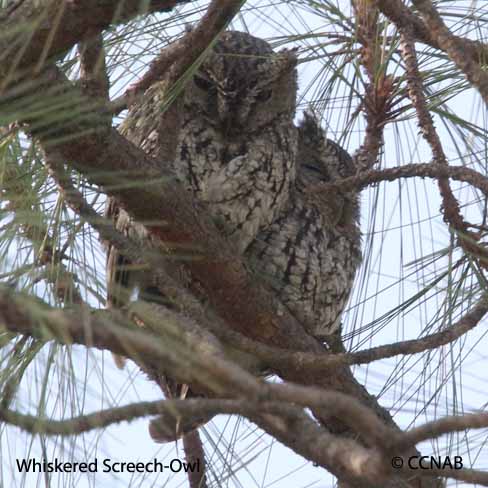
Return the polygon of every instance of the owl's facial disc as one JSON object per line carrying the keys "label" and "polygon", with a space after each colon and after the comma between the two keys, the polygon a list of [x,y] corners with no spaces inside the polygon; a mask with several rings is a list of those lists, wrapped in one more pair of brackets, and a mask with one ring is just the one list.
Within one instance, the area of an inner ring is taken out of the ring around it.
{"label": "owl's facial disc", "polygon": [[215,45],[213,51],[203,63],[194,77],[193,83],[201,94],[202,103],[210,121],[218,121],[224,133],[237,135],[246,132],[260,130],[282,113],[293,114],[295,109],[295,78],[296,54],[292,51],[274,52],[266,42],[243,33],[234,33],[230,36],[225,33]]}

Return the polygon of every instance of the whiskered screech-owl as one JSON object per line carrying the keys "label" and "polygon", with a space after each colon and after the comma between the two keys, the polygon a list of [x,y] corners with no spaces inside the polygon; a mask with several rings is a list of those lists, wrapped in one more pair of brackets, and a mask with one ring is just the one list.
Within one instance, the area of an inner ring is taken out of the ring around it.
{"label": "whiskered screech-owl", "polygon": [[[207,202],[213,215],[222,220],[227,234],[234,240],[241,252],[245,250],[261,229],[270,225],[288,200],[290,189],[295,179],[295,159],[297,148],[297,133],[294,124],[296,83],[295,54],[289,50],[275,55],[266,42],[243,33],[229,32],[223,34],[209,55],[178,95],[172,111],[173,117],[165,118],[165,109],[168,103],[166,82],[155,83],[146,93],[141,103],[132,108],[122,128],[123,133],[132,141],[173,170],[178,179],[202,201]],[[167,128],[169,124],[178,126],[178,130]]]}
{"label": "whiskered screech-owl", "polygon": [[[317,183],[330,182],[355,173],[353,162],[349,155],[335,143],[327,140],[314,117],[307,114],[297,127],[294,122],[297,88],[295,51],[274,52],[268,43],[245,33],[224,32],[199,67],[194,69],[185,86],[176,89],[163,80],[153,85],[131,109],[121,128],[122,133],[172,172],[177,180],[200,201],[204,202],[224,233],[235,244],[236,252],[245,256],[251,270],[267,282],[284,304],[313,336],[325,338],[339,330],[341,319],[360,260],[360,237],[358,223],[358,194],[338,192],[323,194],[316,190]],[[114,305],[120,304],[120,289],[138,287],[143,299],[145,290],[154,290],[149,271],[130,271],[130,263],[111,247],[108,251],[108,280],[109,300]],[[119,229],[138,239],[148,239],[142,224],[133,222],[112,200],[107,208]]]}

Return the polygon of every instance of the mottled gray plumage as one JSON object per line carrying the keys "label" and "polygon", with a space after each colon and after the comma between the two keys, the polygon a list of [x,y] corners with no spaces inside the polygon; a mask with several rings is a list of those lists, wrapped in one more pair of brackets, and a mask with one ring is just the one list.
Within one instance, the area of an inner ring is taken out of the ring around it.
{"label": "mottled gray plumage", "polygon": [[358,197],[357,193],[345,194],[334,192],[326,194],[311,192],[311,188],[322,182],[329,182],[352,175],[355,171],[351,157],[339,146],[326,138],[312,115],[306,113],[298,129],[297,177],[285,209],[272,225],[260,232],[246,253],[256,269],[263,273],[282,300],[313,336],[325,338],[338,330],[341,322],[341,315],[349,296],[356,270],[361,260]]}
{"label": "mottled gray plumage", "polygon": [[[278,216],[288,201],[291,188],[295,180],[295,164],[297,148],[297,131],[293,123],[296,89],[295,54],[290,50],[275,54],[266,42],[244,33],[226,32],[215,44],[213,50],[168,110],[168,89],[166,80],[157,83],[147,90],[141,102],[132,107],[120,130],[130,140],[174,172],[175,176],[201,200],[207,202],[213,215],[221,221],[225,231],[235,242],[239,252],[243,252],[255,238],[259,231],[268,227]],[[107,268],[109,303],[121,302],[119,284],[131,289],[136,283],[143,291],[151,277],[146,272],[126,272],[130,264],[113,248],[108,251]],[[107,214],[114,217],[118,229],[136,238],[147,236],[144,227],[131,221],[126,212],[110,200]],[[124,272],[117,271],[122,265]]]}
{"label": "mottled gray plumage", "polygon": [[[215,44],[211,52],[167,111],[168,85],[164,80],[153,85],[130,111],[121,129],[122,133],[173,172],[178,180],[201,201],[208,203],[209,212],[222,224],[223,232],[233,239],[239,252],[244,254],[252,269],[270,284],[282,301],[312,335],[322,338],[338,331],[343,311],[360,261],[360,239],[358,223],[358,195],[354,194],[310,192],[311,186],[354,174],[355,170],[350,156],[336,144],[327,140],[313,116],[307,114],[297,128],[294,124],[296,91],[295,55],[293,51],[274,52],[266,42],[244,33],[226,31]],[[117,284],[130,289],[137,284],[142,292],[152,290],[150,273],[127,269],[128,262],[112,248],[108,252],[108,278],[109,302],[119,305]],[[118,228],[133,237],[147,239],[147,234],[143,226],[135,223],[112,201],[107,208]]]}
{"label": "mottled gray plumage", "polygon": [[169,114],[162,114],[167,104],[166,81],[158,82],[147,91],[141,103],[132,108],[121,129],[127,137],[157,159],[168,164],[180,181],[202,201],[208,202],[213,214],[224,220],[227,233],[235,239],[240,251],[246,249],[259,230],[270,225],[280,212],[288,199],[290,188],[295,179],[295,156],[297,149],[297,136],[293,121],[295,110],[296,76],[295,69],[296,59],[293,52],[287,50],[275,55],[266,42],[243,33],[231,32],[222,35],[207,58],[179,95]]}

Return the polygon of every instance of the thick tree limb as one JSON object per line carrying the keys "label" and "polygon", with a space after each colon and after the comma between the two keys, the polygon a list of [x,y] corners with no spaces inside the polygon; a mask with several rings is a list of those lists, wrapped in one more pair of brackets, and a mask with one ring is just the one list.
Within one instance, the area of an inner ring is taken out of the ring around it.
{"label": "thick tree limb", "polygon": [[39,300],[15,293],[8,287],[0,286],[0,323],[3,329],[16,333],[46,340],[55,340],[62,344],[79,344],[104,350],[108,350],[120,354],[127,353],[123,345],[127,343],[131,344],[132,360],[148,368],[154,367],[169,359],[168,355],[163,346],[144,330],[135,328],[132,324],[123,317],[111,314],[109,319],[102,313],[91,313],[86,307],[74,307],[66,311],[52,309]]}
{"label": "thick tree limb", "polygon": [[143,13],[167,11],[187,0],[152,0],[148,1],[134,0],[126,0],[122,2],[118,0],[60,0],[27,0],[20,3],[16,9],[8,9],[4,12],[0,12],[0,24],[2,28],[2,35],[0,39],[0,86],[4,89],[21,75],[24,77],[41,71],[47,59],[60,57],[78,42],[94,37],[110,26],[123,23]]}

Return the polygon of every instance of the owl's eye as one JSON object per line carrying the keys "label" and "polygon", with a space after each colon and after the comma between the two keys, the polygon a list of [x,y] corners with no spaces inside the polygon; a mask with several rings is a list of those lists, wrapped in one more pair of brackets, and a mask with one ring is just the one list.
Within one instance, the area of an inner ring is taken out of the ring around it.
{"label": "owl's eye", "polygon": [[205,78],[195,75],[193,79],[194,82],[196,86],[202,90],[206,91],[210,91],[214,86],[211,81]]}
{"label": "owl's eye", "polygon": [[257,96],[256,95],[256,100],[261,103],[263,103],[267,101],[271,98],[272,94],[272,90],[264,90],[260,92],[259,92]]}
{"label": "owl's eye", "polygon": [[327,179],[326,174],[324,174],[324,170],[320,167],[311,163],[313,164],[303,164],[302,167],[310,171],[321,179],[321,180],[326,181]]}

